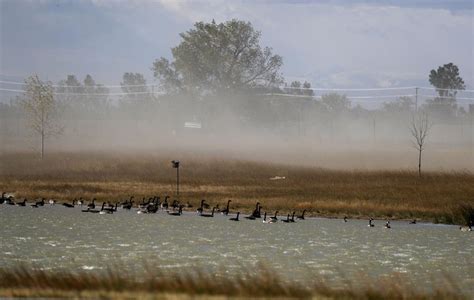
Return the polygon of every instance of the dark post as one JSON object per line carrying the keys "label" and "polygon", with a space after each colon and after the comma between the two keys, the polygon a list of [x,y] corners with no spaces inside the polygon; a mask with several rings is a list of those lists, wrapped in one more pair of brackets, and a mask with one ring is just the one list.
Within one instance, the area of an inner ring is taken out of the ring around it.
{"label": "dark post", "polygon": [[171,160],[173,168],[176,168],[177,172],[177,196],[179,199],[179,170],[180,162],[177,160],[173,160],[172,162]]}
{"label": "dark post", "polygon": [[420,88],[416,87],[415,90],[415,113],[419,112],[418,111],[418,89]]}

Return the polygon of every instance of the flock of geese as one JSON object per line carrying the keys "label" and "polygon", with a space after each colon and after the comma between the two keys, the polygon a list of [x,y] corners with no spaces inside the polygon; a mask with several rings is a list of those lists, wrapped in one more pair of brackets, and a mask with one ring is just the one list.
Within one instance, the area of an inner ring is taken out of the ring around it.
{"label": "flock of geese", "polygon": [[[181,216],[185,207],[189,209],[193,207],[189,202],[185,204],[181,204],[178,200],[168,201],[169,196],[165,196],[163,202],[159,196],[150,197],[147,201],[144,197],[141,202],[134,205],[134,195],[128,199],[114,204],[107,202],[103,202],[99,210],[95,203],[96,197],[86,204],[82,197],[78,199],[74,199],[72,203],[66,202],[58,204],[68,208],[81,207],[81,211],[85,213],[112,214],[120,207],[125,210],[130,210],[136,207],[138,214],[151,214],[156,213],[161,209],[171,216]],[[263,214],[263,220],[261,212],[263,208],[258,201],[252,213],[243,218],[250,220],[262,219],[262,223],[275,223],[281,220],[284,223],[294,223],[296,212],[294,211],[285,218],[281,219],[278,218],[279,211],[275,211],[273,215],[269,216],[266,211]],[[35,208],[47,205],[57,205],[56,200],[43,198],[40,200],[29,204],[26,198],[21,201],[15,202],[13,195],[3,192],[0,200],[0,204],[20,206],[29,206]],[[210,209],[210,205],[204,199],[200,201],[200,205],[196,210],[198,216],[209,218],[214,217],[215,213],[219,213],[228,217],[230,210],[230,205],[233,200],[228,200],[225,208],[220,209],[218,204]],[[472,223],[471,225],[459,227],[461,231],[472,231]],[[300,215],[296,216],[296,220],[304,220],[306,211],[304,209]],[[240,221],[240,212],[238,211],[234,217],[228,219],[232,221]],[[374,218],[368,219],[368,227],[375,227]],[[391,225],[388,219],[383,228],[391,229]],[[416,224],[416,218],[408,223],[411,224]],[[345,216],[342,221],[348,222],[348,218]],[[211,210],[206,212],[206,209]]]}

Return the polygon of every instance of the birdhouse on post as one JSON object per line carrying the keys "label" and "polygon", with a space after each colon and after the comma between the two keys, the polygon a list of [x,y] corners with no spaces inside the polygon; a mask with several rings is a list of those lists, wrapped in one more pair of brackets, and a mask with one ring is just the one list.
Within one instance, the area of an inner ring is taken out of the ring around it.
{"label": "birdhouse on post", "polygon": [[176,187],[176,191],[177,191],[176,193],[179,200],[179,170],[180,162],[177,160],[172,160],[171,163],[172,163],[172,167],[175,168],[176,168],[177,172]]}

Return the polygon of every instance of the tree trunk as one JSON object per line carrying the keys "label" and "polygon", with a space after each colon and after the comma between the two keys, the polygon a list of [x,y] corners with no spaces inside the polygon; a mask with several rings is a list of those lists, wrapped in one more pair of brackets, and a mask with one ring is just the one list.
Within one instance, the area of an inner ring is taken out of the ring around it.
{"label": "tree trunk", "polygon": [[418,169],[419,177],[421,177],[421,165],[422,155],[422,151],[420,148],[419,153],[419,158]]}

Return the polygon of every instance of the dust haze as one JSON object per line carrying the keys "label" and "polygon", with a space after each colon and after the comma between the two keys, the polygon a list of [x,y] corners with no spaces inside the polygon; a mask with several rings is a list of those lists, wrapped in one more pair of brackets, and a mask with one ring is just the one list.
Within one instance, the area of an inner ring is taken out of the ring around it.
{"label": "dust haze", "polygon": [[[322,109],[320,101],[313,99],[280,99],[274,96],[255,95],[228,99],[214,99],[205,102],[191,101],[184,97],[158,97],[146,102],[135,99],[133,103],[122,101],[110,101],[100,110],[85,112],[83,108],[64,105],[57,122],[63,129],[63,134],[46,139],[45,155],[53,155],[57,152],[91,153],[95,152],[119,154],[126,156],[159,156],[185,160],[191,157],[257,161],[282,164],[345,170],[416,170],[418,157],[410,130],[414,109],[400,112],[388,111],[384,108],[368,109],[354,103],[346,110],[329,112]],[[472,114],[467,114],[448,118],[430,115],[431,126],[423,155],[423,169],[435,171],[474,171]],[[27,125],[27,117],[13,100],[9,105],[4,105],[1,118],[1,153],[30,153],[37,156],[40,140]]]}

